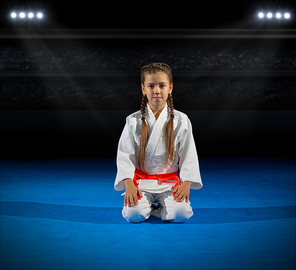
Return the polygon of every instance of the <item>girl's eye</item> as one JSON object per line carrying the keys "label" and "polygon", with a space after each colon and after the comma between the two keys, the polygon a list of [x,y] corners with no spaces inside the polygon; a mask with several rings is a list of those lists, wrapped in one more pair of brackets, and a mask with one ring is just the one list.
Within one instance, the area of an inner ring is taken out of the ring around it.
{"label": "girl's eye", "polygon": [[160,85],[161,88],[164,88],[166,86],[164,85]]}
{"label": "girl's eye", "polygon": [[148,88],[154,88],[154,85],[149,85]]}

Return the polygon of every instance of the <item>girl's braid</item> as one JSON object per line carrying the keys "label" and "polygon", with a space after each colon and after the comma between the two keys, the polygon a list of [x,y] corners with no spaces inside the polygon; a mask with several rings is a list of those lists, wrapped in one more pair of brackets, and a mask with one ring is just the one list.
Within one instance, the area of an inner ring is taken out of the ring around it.
{"label": "girl's braid", "polygon": [[146,107],[148,102],[148,99],[146,95],[143,95],[141,103],[142,128],[141,131],[140,143],[138,155],[138,165],[144,172],[148,172],[146,168],[145,167],[145,156],[146,150],[149,134],[149,130],[147,124],[145,120]]}
{"label": "girl's braid", "polygon": [[141,102],[141,110],[142,120],[145,121],[145,117],[147,102],[148,104],[148,99],[146,95],[143,95]]}
{"label": "girl's braid", "polygon": [[171,118],[174,118],[174,107],[172,94],[171,93],[168,95],[167,102],[167,103],[170,109],[170,114]]}

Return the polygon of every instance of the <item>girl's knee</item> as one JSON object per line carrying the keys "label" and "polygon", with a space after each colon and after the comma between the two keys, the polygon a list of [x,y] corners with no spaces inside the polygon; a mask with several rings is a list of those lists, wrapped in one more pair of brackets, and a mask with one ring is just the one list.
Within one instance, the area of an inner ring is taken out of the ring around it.
{"label": "girl's knee", "polygon": [[181,202],[175,202],[177,203],[173,206],[175,207],[168,207],[166,211],[167,213],[166,217],[165,219],[172,222],[179,223],[183,223],[187,221],[188,219],[192,217],[193,213],[192,208],[190,205],[190,203],[186,203],[185,201]]}
{"label": "girl's knee", "polygon": [[144,207],[140,204],[137,205],[133,207],[124,206],[122,212],[123,217],[129,222],[132,223],[138,223],[142,222],[146,220],[150,217],[151,213],[151,208],[146,206],[147,207]]}

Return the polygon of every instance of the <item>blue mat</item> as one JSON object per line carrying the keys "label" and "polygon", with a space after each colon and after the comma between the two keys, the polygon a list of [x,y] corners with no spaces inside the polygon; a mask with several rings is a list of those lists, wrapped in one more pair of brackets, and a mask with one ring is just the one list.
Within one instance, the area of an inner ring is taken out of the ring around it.
{"label": "blue mat", "polygon": [[146,222],[139,224],[129,224],[121,216],[123,197],[113,189],[116,168],[114,159],[78,159],[21,161],[1,160],[1,269],[174,269],[272,269],[296,269],[296,161],[284,159],[250,158],[210,158],[200,157],[200,166],[204,187],[197,191],[191,191],[190,198],[195,215],[186,224],[171,224],[152,217]]}

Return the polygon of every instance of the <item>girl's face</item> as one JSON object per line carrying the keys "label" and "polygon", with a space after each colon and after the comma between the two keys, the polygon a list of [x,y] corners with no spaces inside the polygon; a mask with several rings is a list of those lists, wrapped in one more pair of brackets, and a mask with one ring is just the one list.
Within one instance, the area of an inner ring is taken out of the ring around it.
{"label": "girl's face", "polygon": [[172,93],[173,87],[173,83],[170,84],[167,74],[164,72],[155,72],[157,73],[153,73],[145,75],[145,80],[144,84],[145,85],[141,84],[142,90],[143,95],[146,95],[148,99],[148,103],[151,109],[155,111],[158,111],[164,108],[167,99],[169,94]]}

